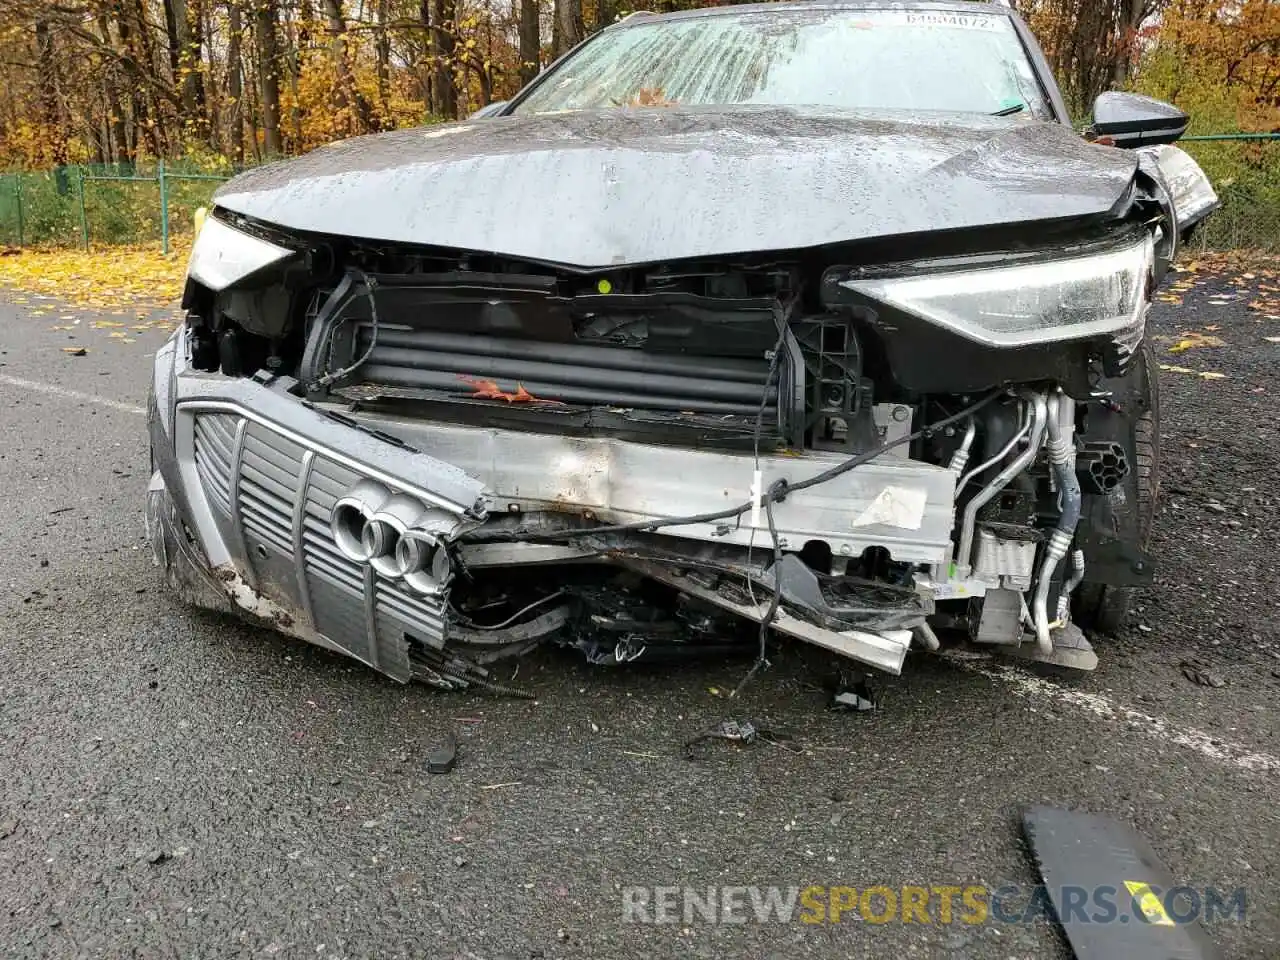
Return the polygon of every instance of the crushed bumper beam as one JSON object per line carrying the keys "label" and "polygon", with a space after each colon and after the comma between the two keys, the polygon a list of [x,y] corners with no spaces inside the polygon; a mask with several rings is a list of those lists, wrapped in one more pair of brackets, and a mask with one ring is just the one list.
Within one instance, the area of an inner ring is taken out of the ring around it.
{"label": "crushed bumper beam", "polygon": [[[187,367],[181,332],[158,356],[150,425],[156,470],[149,499],[153,544],[171,582],[180,575],[183,594],[206,606],[235,609],[278,630],[348,654],[401,682],[412,678],[414,649],[445,651],[451,627],[448,588],[426,596],[402,580],[342,554],[329,527],[334,507],[354,485],[373,481],[452,518],[440,534],[465,566],[499,571],[568,562],[604,564],[626,568],[753,622],[768,616],[768,588],[759,604],[681,576],[679,563],[637,558],[627,545],[603,549],[585,542],[512,544],[467,542],[471,532],[482,533],[487,516],[566,513],[607,524],[705,512],[740,504],[751,495],[753,463],[750,456],[596,438],[568,438],[380,417],[308,404],[285,391],[285,384],[200,374]],[[949,552],[954,476],[944,468],[888,457],[791,496],[773,507],[782,549],[792,556],[812,540],[828,544],[834,558],[856,558],[869,547],[885,547],[897,561],[934,564]],[[771,624],[777,631],[889,672],[899,673],[911,639],[908,629],[842,629],[793,607],[786,592]],[[753,529],[747,514],[737,524],[676,526],[648,538],[668,544],[673,556],[713,552],[738,558],[729,566],[748,576],[749,545],[759,550],[771,541],[767,527]],[[840,461],[834,454],[761,457],[765,487],[774,479],[804,480]]]}

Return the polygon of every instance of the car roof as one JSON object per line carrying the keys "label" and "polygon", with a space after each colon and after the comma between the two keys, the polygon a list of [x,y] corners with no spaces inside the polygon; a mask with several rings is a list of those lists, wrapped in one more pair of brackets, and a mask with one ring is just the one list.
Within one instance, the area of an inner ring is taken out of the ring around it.
{"label": "car roof", "polygon": [[697,8],[666,13],[655,13],[642,10],[634,12],[609,28],[628,27],[652,22],[737,14],[745,12],[785,12],[819,10],[887,10],[930,11],[956,13],[983,13],[1011,16],[1013,11],[1010,5],[999,0],[764,0],[759,2]]}

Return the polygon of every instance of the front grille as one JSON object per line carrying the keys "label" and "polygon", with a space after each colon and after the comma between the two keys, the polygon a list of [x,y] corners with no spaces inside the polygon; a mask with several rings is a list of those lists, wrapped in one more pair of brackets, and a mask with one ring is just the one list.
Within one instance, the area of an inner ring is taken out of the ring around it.
{"label": "front grille", "polygon": [[444,597],[423,598],[342,555],[333,543],[328,521],[334,502],[363,477],[320,451],[306,448],[262,423],[231,413],[201,412],[194,417],[194,461],[206,497],[253,587],[288,608],[302,611],[318,634],[357,658],[398,679],[409,680],[408,640],[441,648],[446,631]]}
{"label": "front grille", "polygon": [[213,506],[230,516],[230,478],[236,431],[239,418],[229,414],[211,414],[197,418],[195,425],[195,466],[206,494]]}

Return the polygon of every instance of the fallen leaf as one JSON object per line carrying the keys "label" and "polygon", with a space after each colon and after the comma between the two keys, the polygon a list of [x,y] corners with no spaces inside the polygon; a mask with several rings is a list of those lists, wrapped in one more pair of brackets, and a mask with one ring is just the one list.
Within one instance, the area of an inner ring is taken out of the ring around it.
{"label": "fallen leaf", "polygon": [[1185,332],[1174,345],[1169,348],[1169,353],[1174,354],[1185,352],[1189,350],[1210,347],[1219,347],[1224,346],[1224,342],[1219,338],[1194,332]]}
{"label": "fallen leaf", "polygon": [[[176,239],[173,253],[168,259],[153,247],[122,246],[92,249],[23,250],[15,255],[0,258],[0,284],[31,292],[31,296],[47,299],[53,298],[74,305],[109,309],[137,311],[150,306],[168,306],[181,296],[185,264],[190,244]],[[80,319],[66,314],[58,319],[79,323]],[[27,303],[27,296],[13,298],[14,303]]]}

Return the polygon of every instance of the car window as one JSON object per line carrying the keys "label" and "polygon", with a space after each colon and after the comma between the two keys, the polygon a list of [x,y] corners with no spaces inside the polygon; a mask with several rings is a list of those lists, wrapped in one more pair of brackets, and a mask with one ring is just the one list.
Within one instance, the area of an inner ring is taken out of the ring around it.
{"label": "car window", "polygon": [[1049,116],[1032,66],[1010,19],[1000,14],[916,11],[914,10],[762,10],[629,24],[600,35],[548,75],[512,112],[518,114],[639,106],[751,104],[885,110],[924,110],[992,113],[1004,111]]}

